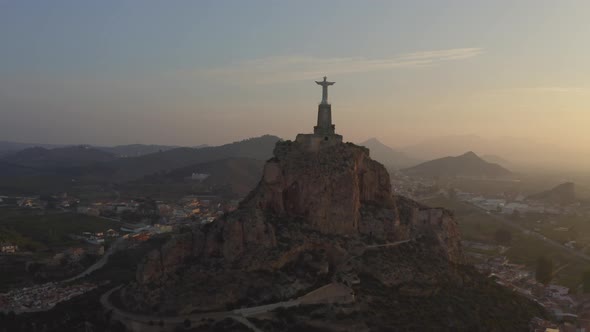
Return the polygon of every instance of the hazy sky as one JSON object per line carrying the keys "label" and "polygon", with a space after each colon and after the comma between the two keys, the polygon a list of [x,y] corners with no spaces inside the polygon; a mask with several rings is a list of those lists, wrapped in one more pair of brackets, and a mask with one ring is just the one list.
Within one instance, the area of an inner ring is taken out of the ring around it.
{"label": "hazy sky", "polygon": [[545,0],[511,1],[302,1],[138,1],[40,1],[14,0],[0,2],[0,140],[33,142],[109,144],[144,143],[193,145],[216,144],[268,133],[291,139],[299,132],[312,132],[322,89],[312,82],[326,75],[337,83],[329,91],[337,131],[352,142],[375,136],[396,147],[430,136],[472,133],[490,137],[521,136],[560,145],[570,141],[586,151],[590,144],[590,81],[590,1]]}

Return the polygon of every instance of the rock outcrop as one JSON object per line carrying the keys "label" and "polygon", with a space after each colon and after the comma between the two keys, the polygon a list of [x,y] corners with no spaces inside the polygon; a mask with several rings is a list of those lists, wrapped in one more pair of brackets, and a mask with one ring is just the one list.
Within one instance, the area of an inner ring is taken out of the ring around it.
{"label": "rock outcrop", "polygon": [[[319,282],[339,279],[352,280],[362,271],[378,270],[352,261],[362,256],[370,245],[418,242],[442,267],[462,263],[462,256],[459,233],[451,212],[438,208],[429,208],[406,198],[392,195],[389,175],[383,165],[370,158],[368,149],[348,143],[340,143],[312,153],[294,141],[277,142],[273,158],[266,163],[262,178],[258,185],[243,201],[237,210],[210,224],[197,227],[176,235],[161,247],[148,255],[137,271],[137,282],[125,291],[125,300],[129,307],[139,311],[153,310],[155,304],[168,304],[162,310],[186,311],[188,307],[201,310],[221,308],[247,300],[259,303],[271,298],[282,299],[306,291]],[[403,277],[398,273],[385,279],[386,271],[379,270],[378,275],[390,285],[406,282],[408,274]],[[226,290],[223,296],[209,294],[211,288],[218,284],[223,279]],[[260,282],[272,282],[275,287],[265,289],[253,297],[251,289],[259,289]],[[431,282],[437,278],[431,275],[427,278]],[[185,284],[191,279],[191,287]],[[391,261],[387,266],[396,266]]]}

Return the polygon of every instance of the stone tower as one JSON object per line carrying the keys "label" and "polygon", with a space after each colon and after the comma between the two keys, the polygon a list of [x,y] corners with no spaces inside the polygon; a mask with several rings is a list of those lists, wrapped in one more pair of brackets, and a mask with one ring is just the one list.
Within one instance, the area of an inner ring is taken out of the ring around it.
{"label": "stone tower", "polygon": [[314,128],[314,134],[298,134],[295,140],[308,150],[313,151],[318,151],[322,148],[334,145],[342,142],[342,136],[335,133],[335,126],[332,122],[331,110],[331,106],[328,102],[328,87],[335,84],[335,82],[328,82],[326,77],[324,77],[323,81],[316,81],[316,84],[322,86],[322,100],[318,106],[317,124]]}

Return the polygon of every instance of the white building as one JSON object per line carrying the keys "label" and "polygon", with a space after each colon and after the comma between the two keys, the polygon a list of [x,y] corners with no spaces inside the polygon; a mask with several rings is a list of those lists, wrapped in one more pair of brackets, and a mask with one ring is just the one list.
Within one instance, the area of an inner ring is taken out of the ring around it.
{"label": "white building", "polygon": [[502,213],[507,214],[511,214],[517,211],[520,213],[524,213],[529,211],[530,208],[528,204],[512,202],[507,204],[502,207]]}
{"label": "white building", "polygon": [[199,181],[203,181],[204,180],[210,176],[209,174],[196,173],[192,173],[191,178],[191,180]]}
{"label": "white building", "polygon": [[1,243],[0,246],[0,252],[5,253],[15,253],[17,250],[18,252],[18,246],[14,244],[8,243]]}

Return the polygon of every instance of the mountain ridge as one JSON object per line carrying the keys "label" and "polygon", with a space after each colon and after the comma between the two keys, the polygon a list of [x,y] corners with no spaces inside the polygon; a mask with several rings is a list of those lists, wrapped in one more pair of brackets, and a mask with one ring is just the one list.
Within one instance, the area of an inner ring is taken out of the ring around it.
{"label": "mountain ridge", "polygon": [[28,167],[41,168],[57,168],[76,167],[89,165],[95,163],[111,161],[117,158],[112,154],[89,146],[82,145],[76,146],[61,147],[50,149],[42,147],[32,147],[19,151],[4,155],[1,159],[9,163]]}
{"label": "mountain ridge", "polygon": [[421,160],[410,157],[405,153],[392,148],[378,140],[377,138],[373,137],[359,144],[360,146],[364,146],[370,149],[370,153],[372,158],[382,163],[387,167],[400,168],[407,167],[418,164]]}
{"label": "mountain ridge", "polygon": [[164,171],[165,172],[194,164],[234,157],[241,157],[264,160],[271,158],[274,145],[281,138],[271,135],[263,135],[263,136],[251,138],[219,146],[213,147],[193,148],[183,147],[136,157],[128,158],[121,158],[105,164],[105,166],[111,168],[113,171],[112,177],[117,181],[128,181],[138,179],[146,175]]}
{"label": "mountain ridge", "polygon": [[472,151],[469,151],[461,155],[445,157],[428,161],[409,168],[403,169],[402,172],[409,175],[430,177],[445,176],[478,176],[489,177],[508,176],[513,173],[500,165],[485,161]]}

